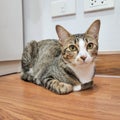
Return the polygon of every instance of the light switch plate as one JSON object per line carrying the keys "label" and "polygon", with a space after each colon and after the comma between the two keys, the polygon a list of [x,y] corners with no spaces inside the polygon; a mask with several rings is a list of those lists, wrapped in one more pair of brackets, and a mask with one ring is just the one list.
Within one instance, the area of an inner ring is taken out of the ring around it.
{"label": "light switch plate", "polygon": [[114,8],[114,4],[115,0],[84,0],[84,12],[89,12],[103,10],[113,8]]}
{"label": "light switch plate", "polygon": [[72,15],[76,13],[76,7],[75,2],[76,4],[76,0],[68,0],[70,1],[66,0],[53,0],[51,3],[52,17],[56,17],[68,15]]}

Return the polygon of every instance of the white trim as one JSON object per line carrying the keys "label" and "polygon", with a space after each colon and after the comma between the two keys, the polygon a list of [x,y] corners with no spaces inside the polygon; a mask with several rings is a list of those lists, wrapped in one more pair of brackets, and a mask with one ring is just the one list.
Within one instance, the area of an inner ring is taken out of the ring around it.
{"label": "white trim", "polygon": [[1,62],[0,63],[0,76],[3,75],[14,73],[22,71],[21,70],[20,60],[16,60],[14,61],[9,61],[5,62],[7,61],[3,62],[5,61]]}
{"label": "white trim", "polygon": [[98,54],[101,54],[99,55],[104,54],[120,54],[120,51],[98,51]]}
{"label": "white trim", "polygon": [[112,75],[101,75],[97,74],[97,75],[94,76],[97,77],[102,77],[115,78],[120,78],[120,76]]}

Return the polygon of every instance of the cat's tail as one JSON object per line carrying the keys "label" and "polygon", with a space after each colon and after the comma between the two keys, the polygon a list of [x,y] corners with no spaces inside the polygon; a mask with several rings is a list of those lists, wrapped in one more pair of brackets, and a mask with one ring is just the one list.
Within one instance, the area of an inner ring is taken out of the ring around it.
{"label": "cat's tail", "polygon": [[27,74],[33,66],[35,62],[35,59],[37,55],[38,49],[38,43],[35,41],[30,41],[32,42],[28,43],[26,47],[25,47],[23,51],[21,63],[22,71],[22,76],[24,76],[24,74]]}

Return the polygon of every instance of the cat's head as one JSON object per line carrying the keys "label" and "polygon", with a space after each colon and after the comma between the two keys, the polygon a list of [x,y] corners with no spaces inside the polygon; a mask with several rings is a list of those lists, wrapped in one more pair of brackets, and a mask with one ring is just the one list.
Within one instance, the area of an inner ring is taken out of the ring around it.
{"label": "cat's head", "polygon": [[56,30],[59,38],[59,41],[62,46],[62,53],[64,60],[68,63],[75,65],[79,65],[88,64],[94,61],[94,60],[97,55],[98,49],[98,38],[100,26],[100,20],[97,20],[93,22],[85,33],[81,34],[73,34],[73,35],[69,33],[66,29],[59,25],[56,26]]}

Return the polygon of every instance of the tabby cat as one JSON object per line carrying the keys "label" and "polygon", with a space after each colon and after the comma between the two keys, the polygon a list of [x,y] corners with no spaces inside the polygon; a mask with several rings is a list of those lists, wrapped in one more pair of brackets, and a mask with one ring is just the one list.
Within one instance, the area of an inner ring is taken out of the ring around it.
{"label": "tabby cat", "polygon": [[73,91],[79,91],[87,89],[92,87],[93,85],[93,79],[95,72],[95,63],[94,61],[97,55],[98,49],[98,38],[100,26],[100,20],[95,20],[84,34],[70,34],[66,29],[59,25],[56,26],[56,31],[58,35],[59,39],[59,40],[50,39],[46,40],[38,41],[40,42],[34,41],[30,42],[25,48],[22,55],[22,62],[21,60],[22,66],[22,73],[21,78],[26,81],[32,82],[36,84],[44,87],[58,94],[65,94],[69,93]]}

